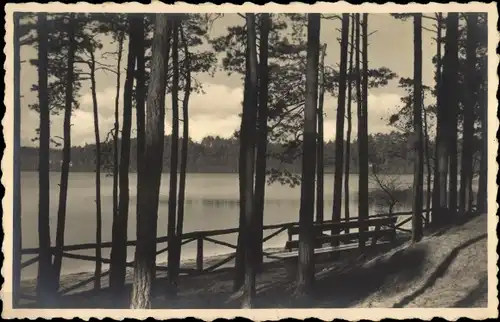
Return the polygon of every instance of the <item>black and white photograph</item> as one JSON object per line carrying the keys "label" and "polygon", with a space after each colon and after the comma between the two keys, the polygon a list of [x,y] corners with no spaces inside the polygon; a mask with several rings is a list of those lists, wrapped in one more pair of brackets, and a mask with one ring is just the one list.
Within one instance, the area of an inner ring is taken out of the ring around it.
{"label": "black and white photograph", "polygon": [[498,317],[497,240],[497,110],[497,6],[484,3],[419,5],[326,3],[278,5],[164,4],[156,1],[148,5],[137,3],[96,5],[87,3],[7,4],[6,9],[5,115],[2,122],[6,148],[2,160],[4,254],[2,295],[4,318],[25,317],[199,318],[205,320],[241,316],[257,321],[296,318],[346,319]]}

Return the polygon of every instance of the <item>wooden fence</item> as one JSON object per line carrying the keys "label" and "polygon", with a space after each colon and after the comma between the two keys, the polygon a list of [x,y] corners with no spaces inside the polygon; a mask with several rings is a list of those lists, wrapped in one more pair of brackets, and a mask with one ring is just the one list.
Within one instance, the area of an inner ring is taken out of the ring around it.
{"label": "wooden fence", "polygon": [[[232,243],[220,240],[215,237],[238,233],[239,228],[232,228],[230,229],[225,229],[205,231],[195,231],[186,233],[181,236],[181,247],[191,243],[196,243],[196,257],[194,267],[181,267],[179,273],[182,275],[197,275],[211,272],[228,263],[236,257],[235,251],[237,247],[236,243]],[[105,264],[110,264],[110,258],[104,258],[98,259],[96,256],[77,254],[71,252],[88,250],[95,251],[97,244],[93,243],[86,243],[75,245],[67,245],[63,247],[63,258],[86,261]],[[204,267],[204,248],[207,243],[211,243],[226,247],[232,251],[220,256],[218,261],[209,265],[208,267]],[[263,244],[268,241],[282,234],[286,234],[288,229],[299,225],[296,221],[272,225],[265,225],[263,228],[265,235],[262,240]],[[381,214],[370,216],[370,218],[393,216],[397,216],[399,220],[394,228],[403,233],[411,233],[411,230],[402,227],[411,220],[412,211],[387,214]],[[28,248],[21,250],[21,255],[36,255],[36,256],[21,263],[20,268],[22,270],[38,262],[39,248]],[[96,277],[92,277],[60,290],[61,295],[68,294],[86,286],[94,281]],[[168,236],[163,236],[156,239],[157,246],[165,245],[156,252],[156,257],[168,251]],[[34,300],[34,297],[29,295],[18,292],[20,299]],[[101,249],[111,248],[112,242],[105,242],[101,244]],[[266,258],[272,259],[273,257],[271,253],[264,251],[262,255]],[[157,266],[155,271],[167,271],[167,266]],[[132,247],[138,243],[134,240],[126,243],[127,247]],[[109,273],[109,269],[101,273],[100,278],[106,277]],[[133,267],[133,262],[127,262],[125,267]],[[55,246],[51,249],[55,253]],[[424,214],[428,212],[428,210],[424,210]]]}

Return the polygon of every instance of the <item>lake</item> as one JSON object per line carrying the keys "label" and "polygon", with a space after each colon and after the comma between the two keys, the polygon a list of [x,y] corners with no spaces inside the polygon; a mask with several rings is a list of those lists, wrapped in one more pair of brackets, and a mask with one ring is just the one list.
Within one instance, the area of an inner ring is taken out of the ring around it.
{"label": "lake", "polygon": [[[231,228],[237,227],[239,210],[238,201],[239,197],[238,174],[187,174],[184,232]],[[65,245],[95,242],[95,173],[70,173],[69,183],[65,237]],[[300,200],[300,187],[291,188],[276,183],[266,187],[266,194],[264,220],[264,224],[274,224],[294,221],[298,221]],[[38,208],[38,172],[23,172],[21,176],[22,204],[22,236],[23,248],[38,247],[38,228],[37,224]],[[112,215],[112,178],[102,175],[102,241],[111,241]],[[52,243],[55,244],[55,236],[59,190],[60,173],[52,172],[50,178],[50,219]],[[167,221],[169,178],[168,174],[163,174],[160,193],[158,236],[166,236]],[[128,235],[129,240],[136,240],[136,174],[130,174],[130,201]],[[78,271],[93,270],[94,265],[90,262],[63,258],[63,273],[69,273]],[[333,175],[325,175],[325,219],[331,219],[333,190]],[[351,175],[349,183],[351,216],[356,216],[357,206],[358,175]],[[208,256],[231,252],[229,248],[205,242],[204,256]],[[196,243],[190,243],[182,247],[182,259],[196,258]],[[264,247],[283,247],[286,240],[286,234],[282,234],[268,241]],[[398,179],[400,187],[410,187],[414,178],[410,175],[400,175]],[[36,265],[32,265],[22,271],[22,279],[36,277]],[[216,237],[224,241],[235,243],[237,234]],[[370,214],[387,211],[383,207],[371,205]],[[128,259],[133,260],[134,248],[128,247]],[[370,179],[370,191],[378,186]],[[409,209],[411,204],[404,204],[398,209]],[[103,256],[109,258],[109,249],[104,249]],[[82,254],[93,255],[93,251],[82,252]],[[158,258],[158,262],[166,260],[166,252],[163,258]],[[23,255],[23,261],[30,257]]]}

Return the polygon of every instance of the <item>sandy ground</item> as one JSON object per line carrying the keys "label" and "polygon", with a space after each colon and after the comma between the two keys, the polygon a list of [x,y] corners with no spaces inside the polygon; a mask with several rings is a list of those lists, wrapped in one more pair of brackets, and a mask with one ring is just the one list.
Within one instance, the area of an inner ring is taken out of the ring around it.
{"label": "sandy ground", "polygon": [[[437,232],[427,232],[423,240],[417,244],[405,242],[384,253],[360,256],[356,254],[333,262],[327,258],[319,259],[316,265],[316,279],[315,290],[309,298],[298,301],[292,295],[295,288],[294,278],[288,275],[284,265],[279,262],[268,262],[264,265],[263,272],[257,276],[257,293],[255,308],[280,308],[303,307],[329,308],[370,307],[388,308],[394,307],[487,307],[487,215],[480,215],[461,225],[446,228]],[[211,273],[195,276],[182,276],[178,282],[179,294],[175,299],[164,296],[165,273],[159,272],[155,287],[153,308],[240,308],[240,302],[232,290],[234,271],[230,266]],[[92,282],[85,289],[80,288],[77,293],[63,296],[59,307],[70,308],[111,308],[128,307],[131,280],[133,275],[131,269],[127,275],[127,289],[122,300],[111,296],[106,288],[108,281],[105,277],[101,285],[105,288],[97,293],[91,291]],[[91,272],[64,276],[61,281],[63,289],[91,277]],[[23,292],[33,294],[35,281],[23,281],[22,286]],[[205,267],[215,262],[221,258],[211,258],[206,260]],[[189,267],[193,263],[183,263]]]}

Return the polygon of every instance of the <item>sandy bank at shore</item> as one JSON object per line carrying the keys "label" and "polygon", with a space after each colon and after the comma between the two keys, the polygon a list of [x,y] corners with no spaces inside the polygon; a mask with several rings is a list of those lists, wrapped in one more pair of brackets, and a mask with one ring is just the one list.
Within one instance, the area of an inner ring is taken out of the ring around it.
{"label": "sandy bank at shore", "polygon": [[[324,308],[376,307],[380,308],[397,307],[486,307],[488,303],[487,254],[487,215],[480,215],[463,224],[449,227],[436,232],[427,232],[423,240],[417,244],[406,242],[384,253],[372,256],[353,256],[334,262],[328,260],[318,261],[316,265],[316,282],[314,291],[311,297],[298,303],[292,295],[295,289],[295,279],[288,276],[282,263],[269,261],[264,265],[263,270],[257,277],[256,282],[257,293],[255,306],[259,308],[284,308],[301,307]],[[217,309],[238,308],[241,304],[238,297],[234,297],[233,286],[234,271],[231,267],[235,260],[225,264],[225,268],[206,274],[180,277],[178,285],[179,292],[176,299],[165,297],[165,271],[158,272],[153,301],[153,308]],[[89,291],[92,287],[92,282],[75,294],[63,296],[60,305],[65,308],[128,308],[133,272],[130,268],[127,273],[127,288],[123,299],[112,298],[106,288],[97,293]],[[81,273],[64,276],[61,282],[63,289],[84,279],[92,277],[92,273]],[[29,293],[34,291],[34,280],[23,282],[23,291]],[[205,259],[205,268],[221,259],[221,255]],[[194,260],[183,261],[183,267],[194,267]],[[107,278],[102,278],[103,289],[107,286]]]}

